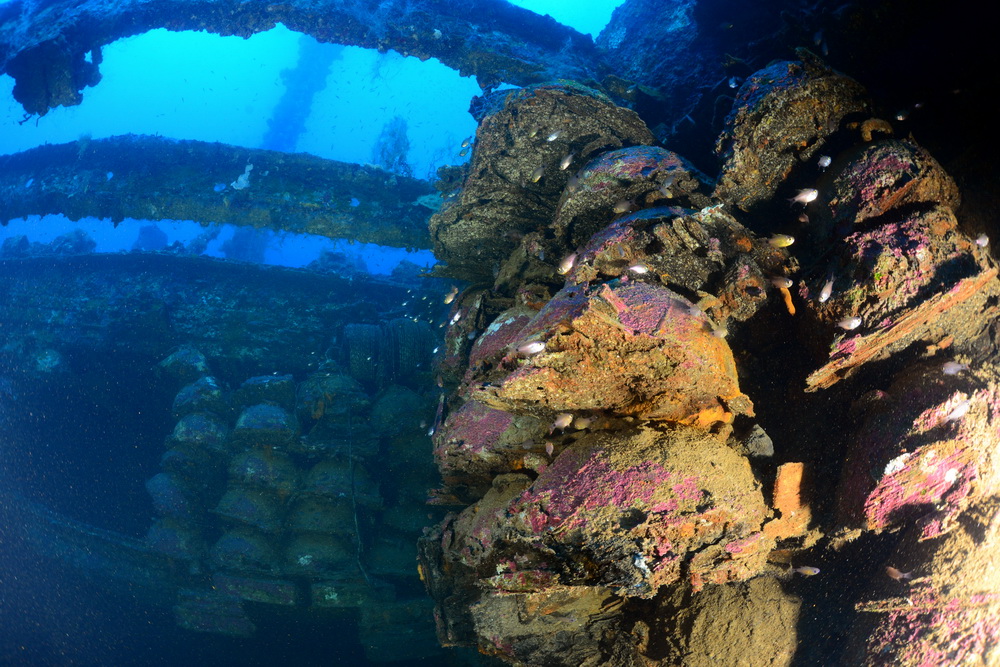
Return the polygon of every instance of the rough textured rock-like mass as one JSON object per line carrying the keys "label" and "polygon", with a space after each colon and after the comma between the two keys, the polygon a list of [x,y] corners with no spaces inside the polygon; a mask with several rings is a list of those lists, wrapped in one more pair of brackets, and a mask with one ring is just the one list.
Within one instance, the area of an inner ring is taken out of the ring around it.
{"label": "rough textured rock-like mass", "polygon": [[[546,228],[563,190],[579,166],[601,151],[651,142],[652,136],[634,112],[614,105],[605,95],[578,85],[538,85],[515,91],[504,91],[498,109],[484,118],[480,124],[465,182],[457,200],[432,217],[430,227],[436,256],[445,264],[449,275],[473,281],[491,279],[525,234]],[[570,163],[563,169],[562,162],[568,159]]]}
{"label": "rough textured rock-like mass", "polygon": [[[870,116],[865,89],[804,53],[804,62],[778,62],[746,79],[718,144],[724,161],[713,204],[702,189],[712,184],[674,153],[651,146],[613,148],[589,156],[576,178],[539,172],[539,195],[504,200],[528,213],[508,245],[491,247],[498,270],[455,300],[446,369],[456,392],[436,449],[445,484],[435,498],[469,505],[437,526],[420,542],[421,572],[438,605],[439,635],[444,643],[475,644],[483,652],[526,664],[631,664],[642,659],[716,665],[734,640],[762,646],[750,664],[789,664],[797,651],[820,657],[824,649],[797,645],[801,604],[771,577],[823,575],[824,545],[843,549],[866,533],[905,529],[924,544],[952,536],[967,511],[995,493],[993,381],[963,365],[944,374],[942,361],[965,353],[988,359],[985,322],[996,309],[996,269],[986,251],[963,234],[954,213],[960,199],[953,180],[913,139],[895,140],[889,123]],[[902,619],[892,600],[863,598],[880,590],[855,587],[857,623],[891,613],[870,636],[856,635],[858,651],[891,651],[904,662],[914,656],[892,624],[899,619],[930,655],[980,655],[989,641],[990,592],[941,597],[949,576],[941,574],[924,591],[934,599]],[[756,407],[740,388],[739,363],[754,354],[781,364],[765,340],[780,325],[801,354],[781,375],[798,383],[777,392],[755,377],[763,414],[781,413],[790,424],[774,442],[752,420]],[[819,407],[802,390],[825,391],[864,418],[862,427],[820,434],[794,403]],[[826,457],[843,476],[835,500],[814,497],[814,471]],[[758,633],[734,599],[743,591],[750,609],[778,605],[780,622]],[[477,138],[477,164],[487,164],[507,130],[484,121]],[[496,237],[497,221],[464,211],[467,239]],[[956,637],[935,631],[932,621],[940,609],[956,609]],[[815,461],[810,442],[795,442],[796,427],[816,433],[824,450]],[[472,168],[463,187],[474,193],[489,171]],[[780,456],[779,465],[752,466],[744,454]],[[834,521],[815,512],[812,504],[841,508]],[[773,219],[799,191],[785,225]],[[718,632],[707,619],[737,619]],[[886,388],[865,394],[860,378]],[[773,486],[765,504],[762,468]],[[765,241],[749,230],[783,233]],[[561,635],[558,652],[542,639]]]}

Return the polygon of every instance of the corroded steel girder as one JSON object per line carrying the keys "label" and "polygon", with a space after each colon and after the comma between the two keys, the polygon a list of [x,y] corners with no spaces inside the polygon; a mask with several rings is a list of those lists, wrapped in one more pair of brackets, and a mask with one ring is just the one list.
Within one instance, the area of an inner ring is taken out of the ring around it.
{"label": "corroded steel girder", "polygon": [[447,0],[291,0],[275,3],[258,0],[182,0],[166,3],[127,0],[111,3],[89,0],[15,0],[0,7],[0,74],[7,73],[16,79],[14,95],[29,114],[43,114],[54,106],[80,104],[82,88],[99,82],[100,48],[116,40],[160,27],[175,31],[198,30],[245,37],[274,28],[280,22],[292,30],[308,34],[323,42],[395,51],[425,60],[432,57],[463,74],[475,76],[484,89],[504,82],[521,85],[561,78],[592,80],[598,67],[597,51],[591,38],[546,17],[499,0],[472,0],[464,3]]}
{"label": "corroded steel girder", "polygon": [[[430,248],[427,221],[437,197],[427,182],[386,172],[376,167],[339,162],[308,155],[235,147],[224,144],[146,136],[128,135],[99,140],[82,139],[68,144],[43,146],[0,158],[0,223],[28,215],[63,214],[73,221],[89,216],[120,221],[126,218],[157,220],[192,220],[203,223],[228,223],[417,249]],[[251,164],[248,187],[232,187]]]}

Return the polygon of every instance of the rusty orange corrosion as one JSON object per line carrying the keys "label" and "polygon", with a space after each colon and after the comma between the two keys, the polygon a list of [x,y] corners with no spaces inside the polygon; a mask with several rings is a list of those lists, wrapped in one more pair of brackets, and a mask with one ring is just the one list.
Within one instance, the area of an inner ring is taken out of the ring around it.
{"label": "rusty orange corrosion", "polygon": [[862,364],[875,357],[886,347],[909,336],[916,330],[926,325],[942,313],[971,297],[996,277],[998,272],[994,267],[975,276],[961,280],[951,289],[929,299],[888,328],[864,336],[860,336],[853,352],[831,361],[808,376],[806,392],[829,387],[850,374],[853,368]]}

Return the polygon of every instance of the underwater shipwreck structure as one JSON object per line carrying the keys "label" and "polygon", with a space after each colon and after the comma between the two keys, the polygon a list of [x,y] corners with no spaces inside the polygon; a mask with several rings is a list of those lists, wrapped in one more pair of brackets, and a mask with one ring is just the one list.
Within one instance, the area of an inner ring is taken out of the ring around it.
{"label": "underwater shipwreck structure", "polygon": [[[17,1],[0,9],[0,61],[28,115],[81,101],[97,75],[101,45],[155,26],[247,35],[281,23],[319,39],[429,57],[477,77],[484,89],[471,108],[479,124],[469,165],[444,171],[436,187],[446,201],[432,217],[417,202],[435,186],[371,168],[270,151],[253,151],[254,185],[223,198],[210,185],[237,177],[246,159],[224,146],[126,136],[0,157],[0,206],[8,217],[45,213],[218,221],[435,250],[435,276],[464,284],[452,298],[443,348],[432,361],[433,334],[407,318],[320,298],[341,278],[275,270],[273,302],[250,311],[237,269],[208,260],[158,254],[132,259],[7,257],[0,268],[16,287],[18,263],[49,263],[40,274],[68,281],[64,265],[75,265],[82,295],[125,289],[112,276],[144,272],[146,284],[113,300],[150,306],[99,319],[84,300],[45,306],[64,316],[32,320],[33,300],[53,293],[28,280],[0,301],[8,337],[5,359],[27,379],[75,345],[106,350],[128,313],[145,332],[142,352],[172,384],[174,427],[147,487],[158,515],[144,542],[120,540],[21,502],[25,537],[71,558],[76,544],[90,540],[169,597],[184,628],[250,634],[244,602],[289,606],[307,615],[331,608],[359,609],[374,662],[438,648],[397,640],[401,628],[514,665],[993,664],[1000,660],[1000,581],[993,565],[1000,546],[1000,289],[987,212],[962,207],[960,187],[935,156],[876,107],[863,85],[797,45],[812,32],[806,16],[781,31],[721,36],[656,18],[655,3],[629,0],[595,44],[553,21],[500,3],[285,3],[68,4],[45,14]],[[786,55],[746,70],[725,97],[708,81],[733,79],[721,54],[751,50]],[[874,10],[847,5],[826,35],[847,40]],[[364,284],[375,303],[389,304],[414,287]],[[369,192],[364,207],[336,208],[349,182]],[[705,138],[712,142],[719,175],[707,176]],[[186,291],[211,295],[193,306]],[[375,486],[371,468],[390,469]]]}

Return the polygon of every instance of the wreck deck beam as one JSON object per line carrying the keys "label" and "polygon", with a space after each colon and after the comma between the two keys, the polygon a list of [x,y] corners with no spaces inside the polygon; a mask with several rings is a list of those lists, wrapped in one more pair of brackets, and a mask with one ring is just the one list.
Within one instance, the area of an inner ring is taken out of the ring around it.
{"label": "wreck deck beam", "polygon": [[[438,201],[433,188],[425,181],[396,175],[374,167],[334,161],[308,155],[235,147],[223,144],[145,136],[128,135],[98,140],[85,139],[67,144],[43,146],[0,158],[0,223],[28,215],[63,214],[73,221],[90,216],[121,222],[125,217],[152,220],[193,220],[204,224],[226,223],[416,249],[431,248],[427,222],[432,210],[417,201]],[[236,190],[232,185],[243,174],[248,164],[253,164],[248,187]]]}
{"label": "wreck deck beam", "polygon": [[99,81],[99,56],[87,61],[85,55],[118,39],[160,28],[176,31],[195,30],[246,37],[274,28],[279,23],[323,42],[395,51],[424,60],[433,57],[462,74],[475,76],[482,87],[492,87],[504,82],[521,85],[563,78],[587,81],[598,68],[598,52],[591,38],[552,19],[498,0],[398,2],[371,0],[290,0],[279,4],[257,0],[182,0],[166,3],[126,0],[111,4],[94,0],[54,0],[47,2],[16,0],[0,7],[0,74],[7,73],[16,79],[14,95],[29,114],[43,114],[54,106],[80,104],[82,89]]}

